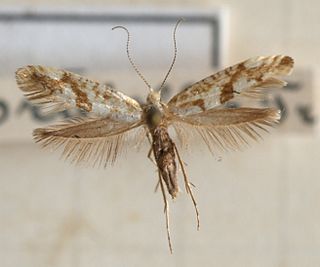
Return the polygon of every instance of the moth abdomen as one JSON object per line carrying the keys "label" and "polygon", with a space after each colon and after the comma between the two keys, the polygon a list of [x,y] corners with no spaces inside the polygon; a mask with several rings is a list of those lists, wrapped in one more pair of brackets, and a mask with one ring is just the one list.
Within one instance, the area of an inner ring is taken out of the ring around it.
{"label": "moth abdomen", "polygon": [[152,136],[153,142],[152,146],[153,148],[155,159],[157,163],[160,174],[166,185],[169,193],[173,199],[177,197],[179,190],[177,178],[177,168],[176,164],[175,155],[174,144],[169,135],[167,127],[161,124],[155,128],[152,132]]}

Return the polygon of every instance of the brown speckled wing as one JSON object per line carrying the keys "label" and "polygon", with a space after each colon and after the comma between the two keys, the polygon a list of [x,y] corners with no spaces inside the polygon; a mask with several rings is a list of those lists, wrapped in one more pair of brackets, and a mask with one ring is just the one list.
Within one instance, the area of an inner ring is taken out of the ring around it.
{"label": "brown speckled wing", "polygon": [[28,100],[35,104],[39,104],[44,107],[47,111],[52,112],[73,108],[79,108],[93,115],[101,117],[111,117],[116,120],[134,122],[141,119],[142,110],[138,102],[120,92],[115,90],[110,87],[88,79],[76,74],[63,70],[40,66],[30,65],[16,70],[16,77],[17,83],[20,88],[25,94]]}
{"label": "brown speckled wing", "polygon": [[234,98],[236,96],[243,96],[255,98],[260,98],[265,88],[272,88],[283,87],[287,83],[275,77],[290,74],[294,64],[293,59],[287,56],[277,55],[278,56],[260,57],[252,58],[228,68],[204,79],[185,89],[176,95],[169,101],[168,106],[170,111],[175,114],[184,116],[203,112],[219,106]]}

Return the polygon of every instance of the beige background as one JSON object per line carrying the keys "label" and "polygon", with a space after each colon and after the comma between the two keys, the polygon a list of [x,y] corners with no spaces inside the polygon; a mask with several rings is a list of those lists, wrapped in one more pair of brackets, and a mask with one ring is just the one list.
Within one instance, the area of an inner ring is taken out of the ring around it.
{"label": "beige background", "polygon": [[[139,152],[131,151],[111,169],[97,170],[75,167],[58,160],[58,155],[42,151],[33,142],[2,143],[0,147],[0,266],[204,266],[320,266],[320,187],[319,162],[320,140],[317,128],[312,134],[298,133],[283,133],[278,128],[261,143],[241,152],[223,154],[221,161],[205,152],[183,153],[191,179],[197,186],[196,194],[199,204],[202,226],[200,232],[196,231],[193,209],[188,198],[183,193],[171,206],[173,242],[175,251],[174,256],[168,253],[161,196],[152,192],[156,182],[156,173],[153,166],[146,158],[147,148]],[[100,6],[157,6],[161,8],[178,7],[203,8],[215,6],[228,8],[230,12],[230,28],[226,62],[230,64],[254,55],[282,53],[295,57],[297,67],[313,69],[313,91],[315,114],[318,115],[318,81],[320,53],[319,2],[314,0],[270,1],[213,1],[56,1],[52,4],[48,1],[2,1],[3,5],[18,5],[30,8],[42,5],[58,7],[81,5]]]}

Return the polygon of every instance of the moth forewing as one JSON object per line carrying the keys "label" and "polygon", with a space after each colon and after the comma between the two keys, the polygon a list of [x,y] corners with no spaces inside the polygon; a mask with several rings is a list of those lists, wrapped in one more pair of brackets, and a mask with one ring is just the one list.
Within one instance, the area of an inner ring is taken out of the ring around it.
{"label": "moth forewing", "polygon": [[293,59],[287,56],[277,55],[278,56],[260,57],[252,58],[235,65],[210,76],[188,87],[173,97],[168,103],[169,109],[174,113],[182,116],[186,116],[203,112],[220,106],[236,97],[243,96],[259,99],[263,95],[263,91],[268,88],[280,88],[287,84],[285,82],[277,78],[278,76],[289,75],[293,68]]}
{"label": "moth forewing", "polygon": [[141,119],[142,110],[139,103],[135,100],[116,90],[111,87],[70,72],[69,71],[57,69],[49,67],[30,65],[16,70],[16,78],[18,86],[25,94],[28,100],[45,108],[53,112],[74,108],[78,108],[95,116],[102,117],[111,117],[116,120],[135,122]]}

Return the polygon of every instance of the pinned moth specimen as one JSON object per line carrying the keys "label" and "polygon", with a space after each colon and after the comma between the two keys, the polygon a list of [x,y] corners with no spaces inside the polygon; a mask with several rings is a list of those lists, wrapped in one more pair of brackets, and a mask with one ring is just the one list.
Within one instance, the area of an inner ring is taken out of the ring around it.
{"label": "pinned moth specimen", "polygon": [[173,29],[174,56],[172,62],[159,90],[154,90],[141,73],[132,59],[129,48],[130,35],[127,29],[122,26],[114,27],[125,30],[127,34],[127,54],[130,62],[134,69],[150,90],[145,103],[143,104],[108,86],[67,71],[48,67],[31,65],[21,68],[16,71],[17,84],[24,93],[28,100],[45,108],[50,112],[54,112],[76,108],[86,112],[88,116],[84,118],[76,118],[61,124],[45,128],[35,129],[33,134],[36,141],[41,143],[45,147],[55,148],[64,147],[63,154],[74,162],[87,162],[106,166],[108,162],[114,162],[121,150],[127,147],[132,140],[132,135],[147,138],[151,146],[148,156],[156,165],[158,172],[158,184],[163,195],[167,235],[169,247],[172,254],[172,249],[169,225],[169,209],[167,197],[167,191],[174,200],[179,194],[177,171],[180,166],[186,191],[190,196],[195,209],[198,229],[199,229],[199,214],[197,206],[184,164],[176,144],[169,134],[168,130],[171,126],[176,132],[178,140],[182,140],[191,135],[200,138],[211,152],[220,149],[237,149],[248,142],[248,139],[259,139],[261,130],[266,130],[280,120],[280,112],[274,108],[259,108],[249,107],[227,108],[225,104],[229,101],[238,98],[252,98],[257,100],[262,99],[267,89],[272,88],[281,88],[287,84],[277,77],[291,74],[294,64],[293,59],[288,56],[281,55],[251,58],[212,75],[186,88],[176,95],[167,103],[162,102],[161,91],[175,63],[177,51],[176,38],[176,32],[180,19]]}

